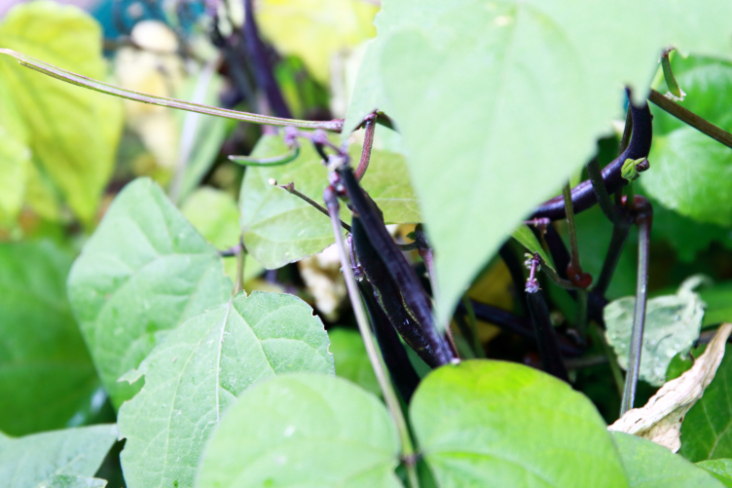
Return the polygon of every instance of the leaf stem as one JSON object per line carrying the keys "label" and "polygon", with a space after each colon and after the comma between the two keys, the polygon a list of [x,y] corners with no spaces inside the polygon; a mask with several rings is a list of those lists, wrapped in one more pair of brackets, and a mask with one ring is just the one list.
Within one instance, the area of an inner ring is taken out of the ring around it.
{"label": "leaf stem", "polygon": [[0,54],[4,54],[14,57],[21,65],[62,81],[103,93],[140,102],[215,116],[260,124],[283,126],[290,126],[308,129],[320,129],[338,132],[342,130],[343,120],[336,119],[329,121],[312,121],[275,117],[238,111],[183,101],[176,99],[156,96],[125,89],[95,80],[57,67],[9,49],[0,48]]}
{"label": "leaf stem", "polygon": [[340,206],[335,190],[332,186],[328,186],[324,192],[324,197],[331,221],[333,231],[349,296],[368,356],[401,440],[402,452],[411,488],[419,488],[419,482],[416,470],[416,463],[415,453],[406,420],[404,416],[395,391],[389,377],[382,355],[376,347],[375,342],[358,288],[340,228],[339,210]]}
{"label": "leaf stem", "polygon": [[732,134],[711,123],[677,103],[669,99],[657,91],[652,89],[650,93],[649,100],[662,109],[680,120],[726,146],[732,148]]}
{"label": "leaf stem", "polygon": [[629,354],[628,367],[622,399],[620,412],[621,416],[633,408],[640,368],[645,320],[647,296],[647,291],[650,238],[650,232],[652,220],[652,208],[645,198],[637,197],[635,207],[639,212],[636,222],[639,235],[639,246],[638,273],[634,317]]}
{"label": "leaf stem", "polygon": [[239,245],[236,253],[235,253],[237,261],[237,268],[236,281],[235,294],[238,293],[244,289],[244,280],[245,260],[247,252],[243,242],[243,235],[240,238],[240,245]]}
{"label": "leaf stem", "polygon": [[368,167],[370,160],[374,138],[376,123],[376,114],[371,114],[365,118],[365,130],[363,147],[359,163],[354,171],[354,175],[359,182],[362,179]]}
{"label": "leaf stem", "polygon": [[[320,212],[329,217],[330,217],[328,210],[295,188],[294,182],[290,182],[289,184],[285,185],[278,185],[276,180],[270,180],[270,184],[277,186],[285,190],[301,199],[313,207]],[[348,232],[351,232],[351,226],[339,219],[340,225],[342,228]]]}

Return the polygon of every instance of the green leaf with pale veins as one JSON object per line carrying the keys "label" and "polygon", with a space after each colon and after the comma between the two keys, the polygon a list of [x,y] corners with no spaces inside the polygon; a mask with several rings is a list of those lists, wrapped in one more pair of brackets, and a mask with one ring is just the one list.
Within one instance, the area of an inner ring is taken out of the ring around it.
{"label": "green leaf with pale veins", "polygon": [[189,320],[170,333],[164,341],[151,352],[131,379],[145,375],[145,386],[133,399],[122,406],[119,412],[119,425],[121,436],[127,439],[121,458],[128,488],[146,488],[191,487],[205,441],[218,423],[221,415],[240,393],[253,384],[279,374],[299,372],[333,373],[333,358],[328,352],[329,340],[322,323],[305,302],[292,295],[254,292],[250,297],[240,294],[230,301]]}
{"label": "green leaf with pale veins", "polygon": [[0,432],[0,479],[4,488],[93,488],[104,486],[104,481],[90,479],[97,471],[107,453],[117,439],[117,426],[108,424],[47,432],[16,438],[6,437]]}
{"label": "green leaf with pale veins", "polygon": [[[18,117],[23,130],[16,132],[17,143],[28,146],[41,165],[64,195],[74,212],[83,220],[91,220],[111,173],[122,128],[122,106],[120,100],[63,83],[21,66],[14,59],[4,56],[0,60],[0,106],[4,115],[9,112],[11,117]],[[61,6],[51,0],[23,3],[9,11],[0,24],[0,47],[12,49],[91,78],[102,79],[106,77],[106,65],[102,55],[102,33],[99,25],[90,15],[75,7]]]}
{"label": "green leaf with pale veins", "polygon": [[[181,208],[182,212],[198,231],[214,246],[220,250],[225,250],[234,246],[239,242],[241,234],[239,223],[240,213],[235,199],[229,194],[221,190],[210,187],[199,187],[185,201]],[[247,252],[244,268],[244,282],[261,274],[263,270],[262,266]],[[225,270],[232,282],[236,281],[237,268],[236,257],[226,257],[224,261]]]}
{"label": "green leaf with pale veins", "polygon": [[597,137],[610,131],[610,119],[619,116],[625,82],[634,88],[637,96],[642,97],[656,69],[660,49],[669,45],[698,52],[727,54],[732,33],[732,3],[725,0],[621,0],[608,3],[601,1],[539,0],[494,2],[483,0],[386,0],[376,19],[378,37],[370,43],[360,70],[345,126],[344,137],[375,107],[388,113],[402,134],[412,181],[436,257],[437,279],[441,294],[437,298],[437,321],[444,323],[467,286],[519,222],[554,192],[592,155]]}
{"label": "green leaf with pale veins", "polygon": [[305,373],[277,377],[247,390],[236,402],[223,419],[208,443],[196,479],[196,488],[313,487],[324,488],[401,488],[402,484],[393,472],[398,462],[399,444],[396,430],[385,407],[375,396],[340,378]]}
{"label": "green leaf with pale veins", "polygon": [[611,432],[627,474],[630,488],[721,488],[725,486],[708,472],[693,465],[680,456],[673,453],[666,448],[651,441],[627,434],[618,432]]}
{"label": "green leaf with pale veins", "polygon": [[328,331],[330,342],[330,351],[333,355],[335,363],[335,374],[349,380],[377,396],[381,394],[379,385],[369,359],[360,333],[356,330],[339,327]]}
{"label": "green leaf with pale veins", "polygon": [[223,262],[216,249],[209,244],[171,203],[161,189],[149,179],[141,178],[127,185],[114,200],[96,231],[86,244],[74,265],[68,280],[70,302],[103,383],[117,407],[136,393],[140,386],[117,382],[118,378],[139,364],[170,329],[205,310],[229,300],[233,284],[223,272]]}
{"label": "green leaf with pale veins", "polygon": [[[303,141],[299,157],[293,162],[285,165],[272,167],[248,167],[242,185],[240,203],[242,213],[241,224],[247,249],[264,266],[269,269],[277,268],[321,251],[334,242],[330,221],[327,217],[307,203],[283,189],[270,185],[269,180],[274,178],[280,186],[294,182],[295,188],[317,202],[323,204],[322,192],[328,184],[327,169],[322,165],[320,157],[309,142]],[[364,187],[383,212],[385,221],[389,223],[412,223],[420,221],[417,203],[409,183],[403,156],[386,151],[373,150],[369,167],[362,181]],[[251,156],[258,158],[267,158],[287,153],[288,149],[280,137],[263,136]],[[361,151],[360,147],[353,146],[349,152],[353,163],[357,164]],[[350,221],[348,210],[342,205],[341,218],[346,221]]]}
{"label": "green leaf with pale veins", "polygon": [[410,419],[425,459],[441,487],[491,486],[519,488],[550,487],[555,488],[617,488],[628,487],[622,465],[600,415],[588,399],[563,382],[536,370],[519,364],[497,361],[471,360],[455,365],[445,366],[431,373],[419,386],[410,405]]}
{"label": "green leaf with pale veins", "polygon": [[696,466],[700,467],[708,471],[726,487],[728,488],[732,488],[732,459],[717,459],[713,460],[709,460],[696,463]]}
{"label": "green leaf with pale veins", "polygon": [[689,411],[685,417],[681,427],[681,446],[679,453],[692,462],[724,458],[732,458],[732,346],[726,345],[725,354],[710,385],[704,390],[704,394]]}
{"label": "green leaf with pale veins", "polygon": [[0,360],[0,430],[12,435],[22,435],[46,430],[62,428],[73,422],[84,420],[83,411],[89,408],[95,392],[100,386],[99,379],[69,306],[66,296],[66,278],[73,260],[73,254],[50,242],[0,244]]}
{"label": "green leaf with pale veins", "polygon": [[[694,289],[708,279],[702,275],[696,275],[685,279],[676,294],[655,297],[647,301],[640,369],[640,378],[655,386],[662,386],[666,381],[666,373],[672,358],[678,354],[686,355],[699,335],[704,314],[704,303]],[[631,337],[634,319],[635,295],[615,300],[604,307],[603,314],[606,325],[606,339],[617,355],[618,364],[626,370],[628,366]]]}

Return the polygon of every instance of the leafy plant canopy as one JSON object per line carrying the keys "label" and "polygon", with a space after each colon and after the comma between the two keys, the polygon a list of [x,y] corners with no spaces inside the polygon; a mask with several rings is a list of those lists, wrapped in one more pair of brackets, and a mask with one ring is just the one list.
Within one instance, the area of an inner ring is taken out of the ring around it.
{"label": "leafy plant canopy", "polygon": [[178,2],[102,0],[90,10],[39,0],[0,10],[0,478],[10,488],[467,487],[471,486],[652,488],[732,486],[732,438],[729,433],[732,357],[726,344],[732,325],[732,179],[732,3],[716,0],[643,1],[329,0],[289,0]]}

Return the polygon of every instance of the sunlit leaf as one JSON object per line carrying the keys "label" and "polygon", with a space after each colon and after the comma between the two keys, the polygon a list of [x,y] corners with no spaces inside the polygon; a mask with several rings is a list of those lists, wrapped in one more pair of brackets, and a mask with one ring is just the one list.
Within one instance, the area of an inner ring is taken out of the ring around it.
{"label": "sunlit leaf", "polygon": [[116,407],[133,396],[140,386],[117,382],[118,378],[138,365],[170,329],[205,310],[229,299],[232,287],[231,281],[224,275],[222,258],[217,253],[170,202],[160,188],[150,180],[141,178],[131,183],[117,196],[94,234],[85,245],[80,256],[74,264],[68,282],[70,302],[103,383],[108,390]]}
{"label": "sunlit leaf", "polygon": [[[328,183],[327,170],[321,162],[321,158],[309,143],[302,145],[299,157],[293,162],[286,165],[273,167],[251,167],[247,169],[241,191],[240,202],[242,213],[241,223],[247,249],[267,269],[277,268],[321,251],[334,242],[330,221],[327,217],[307,203],[283,189],[271,185],[269,181],[273,179],[280,185],[294,184],[296,189],[322,205],[322,194]],[[364,187],[383,212],[386,223],[406,223],[419,221],[418,207],[409,182],[403,157],[395,153],[373,150],[370,166],[362,181]],[[266,136],[259,141],[253,153],[253,157],[264,158],[288,153],[288,149],[280,137]],[[362,148],[353,146],[349,152],[353,160],[357,162]],[[344,204],[341,215],[343,220],[350,221],[349,213]]]}
{"label": "sunlit leaf", "polygon": [[117,437],[116,425],[97,425],[95,426],[47,432],[16,438],[6,437],[0,432],[0,478],[5,488],[95,488],[103,486],[100,481],[90,479],[96,472]]}
{"label": "sunlit leaf", "polygon": [[722,484],[709,473],[693,465],[678,455],[671,453],[668,449],[648,440],[627,434],[615,432],[611,434],[617,446],[628,476],[629,488],[724,488]]}
{"label": "sunlit leaf", "polygon": [[131,379],[145,375],[145,386],[133,399],[122,406],[119,413],[119,425],[121,436],[127,439],[121,458],[128,488],[167,488],[172,486],[184,488],[193,486],[194,474],[205,442],[225,411],[238,395],[251,385],[278,374],[300,372],[333,373],[333,358],[328,352],[328,337],[320,320],[312,315],[312,309],[298,298],[291,295],[254,292],[250,297],[240,294],[230,301],[190,319],[169,334],[142,363]]}
{"label": "sunlit leaf", "polygon": [[369,2],[358,0],[263,0],[257,2],[256,17],[263,34],[278,50],[281,54],[294,54],[301,58],[315,78],[323,84],[327,84],[330,77],[331,59],[336,52],[352,47],[374,35],[373,18],[378,8]]}
{"label": "sunlit leaf", "polygon": [[342,379],[323,375],[298,374],[277,377],[247,390],[230,409],[212,436],[206,448],[197,477],[196,488],[252,488],[266,486],[309,486],[323,488],[400,488],[402,484],[394,473],[399,447],[397,433],[384,405],[373,395]]}
{"label": "sunlit leaf", "polygon": [[603,421],[590,401],[567,384],[534,369],[514,363],[472,360],[440,368],[428,376],[419,386],[410,406],[410,417],[419,445],[440,486],[445,487],[481,486],[578,488],[595,487],[628,487],[623,469]]}
{"label": "sunlit leaf", "polygon": [[671,44],[685,50],[727,55],[731,30],[732,3],[722,0],[683,0],[671,3],[660,0],[583,1],[558,0],[491,2],[480,0],[386,0],[376,20],[378,36],[368,47],[345,124],[346,133],[358,125],[366,114],[377,108],[387,112],[402,133],[411,176],[435,254],[440,294],[437,304],[438,321],[444,321],[467,286],[514,227],[544,199],[558,193],[562,183],[592,155],[597,137],[609,131],[611,118],[621,116],[622,84],[629,83],[641,99],[656,68],[660,49]]}
{"label": "sunlit leaf", "polygon": [[[28,146],[51,177],[77,215],[84,220],[90,220],[93,216],[102,192],[110,176],[122,125],[122,106],[118,100],[66,85],[22,67],[12,58],[3,55],[0,59],[0,107],[20,116],[28,138],[16,142]],[[102,35],[100,27],[92,17],[75,7],[63,6],[51,1],[36,1],[22,4],[11,10],[0,24],[0,47],[13,49],[93,78],[106,78],[106,67],[102,54]]]}
{"label": "sunlit leaf", "polygon": [[[226,250],[235,246],[239,243],[241,232],[239,224],[240,213],[235,199],[229,193],[210,187],[201,187],[194,191],[185,201],[181,208],[182,212],[198,231],[215,247],[220,250]],[[262,273],[263,268],[251,255],[247,254],[244,269],[244,282]],[[236,282],[237,265],[235,257],[229,257],[224,260],[225,271],[232,281]]]}
{"label": "sunlit leaf", "polygon": [[732,459],[715,459],[696,463],[696,465],[708,471],[726,487],[732,487]]}

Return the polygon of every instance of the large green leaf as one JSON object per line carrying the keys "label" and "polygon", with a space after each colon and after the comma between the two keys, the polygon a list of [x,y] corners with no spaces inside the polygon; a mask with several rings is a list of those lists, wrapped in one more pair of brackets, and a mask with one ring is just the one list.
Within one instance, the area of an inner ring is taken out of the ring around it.
{"label": "large green leaf", "polygon": [[398,488],[402,486],[393,470],[397,463],[399,448],[397,433],[385,407],[377,398],[345,380],[334,377],[304,373],[277,377],[246,391],[224,417],[205,450],[195,486],[199,488],[311,487],[326,488]]}
{"label": "large green leaf", "polygon": [[696,463],[696,465],[708,471],[726,487],[728,488],[732,487],[732,459],[716,459],[714,460],[709,460]]}
{"label": "large green leaf", "polygon": [[563,382],[526,366],[508,362],[472,360],[440,368],[428,376],[417,389],[410,407],[411,420],[419,445],[440,486],[445,487],[481,486],[582,488],[627,487],[621,462],[600,416],[588,399]]}
{"label": "large green leaf", "polygon": [[240,294],[229,302],[190,319],[169,334],[166,339],[151,352],[131,379],[145,375],[145,386],[133,399],[122,406],[119,413],[119,425],[121,436],[127,439],[121,458],[128,488],[148,488],[191,487],[204,444],[221,415],[240,393],[253,384],[278,374],[300,372],[333,373],[333,358],[328,352],[328,337],[319,318],[313,316],[311,308],[296,296],[256,292],[249,297]]}
{"label": "large green leaf", "polygon": [[727,53],[731,31],[732,3],[722,0],[681,0],[671,3],[661,0],[578,1],[559,0],[487,2],[483,0],[387,0],[376,20],[378,37],[370,44],[359,74],[345,126],[346,133],[358,125],[364,115],[377,108],[391,116],[402,134],[411,176],[436,256],[437,278],[439,285],[438,322],[445,321],[464,289],[515,226],[542,200],[557,193],[562,183],[592,154],[596,137],[610,130],[610,118],[619,116],[622,84],[629,83],[642,98],[648,81],[656,69],[659,49],[670,44],[699,52]]}
{"label": "large green leaf", "polygon": [[331,342],[329,351],[333,354],[336,375],[349,380],[376,395],[380,395],[380,388],[369,359],[360,333],[356,330],[339,327],[327,331]]}
{"label": "large green leaf", "polygon": [[0,225],[5,218],[9,220],[15,217],[20,210],[22,205],[29,171],[28,167],[31,163],[31,151],[23,141],[13,136],[7,128],[0,121]]}
{"label": "large green leaf", "polygon": [[692,462],[696,462],[706,460],[732,457],[732,433],[730,429],[732,416],[732,346],[727,345],[724,356],[712,382],[705,390],[704,394],[690,410],[685,417],[681,427],[681,446],[679,453]]}
{"label": "large green leaf", "polygon": [[[299,156],[295,161],[286,165],[273,167],[248,167],[242,186],[240,201],[242,214],[241,223],[247,248],[256,259],[267,268],[274,269],[321,251],[334,242],[331,225],[329,219],[304,201],[282,189],[270,185],[269,180],[274,178],[280,186],[294,182],[295,188],[322,205],[322,192],[328,184],[327,170],[321,162],[321,158],[309,143],[304,143]],[[416,201],[410,187],[403,156],[385,151],[373,150],[369,168],[362,181],[364,187],[381,209],[387,222],[396,223],[419,222],[419,216]],[[253,153],[253,157],[264,158],[285,154],[289,151],[280,137],[264,136],[259,142]],[[350,154],[355,162],[360,156],[360,148],[352,147]],[[349,221],[348,212],[344,207],[341,217]]]}
{"label": "large green leaf", "polygon": [[666,136],[656,137],[649,157],[653,169],[641,179],[645,190],[663,205],[680,213],[702,222],[724,225],[732,225],[732,202],[728,196],[732,190],[732,149],[726,147],[691,127],[682,127]]}
{"label": "large green leaf", "polygon": [[47,432],[16,438],[9,438],[0,433],[0,479],[4,488],[76,488],[86,487],[93,488],[105,485],[98,480],[90,479],[96,472],[117,437],[117,430],[115,425],[97,425],[87,427]]}
{"label": "large green leaf", "polygon": [[724,486],[709,473],[695,466],[676,454],[671,453],[668,449],[648,440],[624,433],[613,432],[612,435],[622,459],[627,473],[630,488],[720,488]]}
{"label": "large green leaf", "polygon": [[[122,106],[119,100],[58,82],[48,77],[22,67],[13,59],[3,56],[0,60],[0,106],[5,117],[16,118],[24,133],[16,131],[17,143],[28,146],[42,166],[65,196],[70,206],[81,219],[90,220],[93,216],[102,192],[111,174],[122,125]],[[102,35],[100,27],[92,17],[75,7],[61,6],[49,0],[25,3],[11,10],[0,25],[0,47],[13,49],[92,78],[106,78],[106,69],[102,54]]]}
{"label": "large green leaf", "polygon": [[[181,208],[182,212],[199,232],[216,248],[222,250],[228,249],[239,243],[241,232],[239,224],[240,213],[235,200],[231,195],[223,191],[209,187],[199,187],[185,201]],[[263,268],[251,255],[247,254],[245,259],[244,270],[244,282],[262,273]],[[237,278],[237,265],[235,256],[224,259],[225,271],[234,283]]]}
{"label": "large green leaf", "polygon": [[70,301],[102,380],[116,406],[133,396],[140,386],[116,382],[118,378],[138,365],[169,330],[206,309],[228,300],[232,287],[231,281],[224,275],[222,260],[217,253],[170,202],[160,188],[150,180],[142,178],[131,183],[117,196],[94,234],[85,245],[80,256],[74,264],[68,282]]}
{"label": "large green leaf", "polygon": [[0,429],[12,436],[65,427],[69,422],[83,420],[83,411],[89,408],[95,390],[100,387],[99,380],[67,301],[65,281],[74,256],[50,242],[0,245],[0,382]]}

